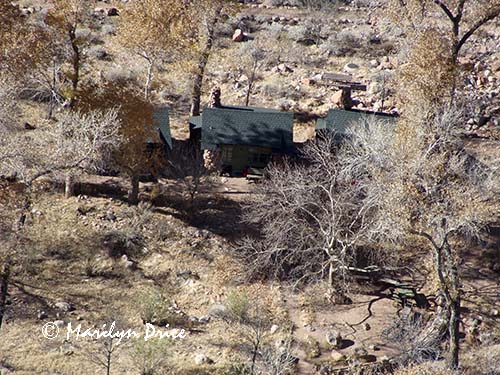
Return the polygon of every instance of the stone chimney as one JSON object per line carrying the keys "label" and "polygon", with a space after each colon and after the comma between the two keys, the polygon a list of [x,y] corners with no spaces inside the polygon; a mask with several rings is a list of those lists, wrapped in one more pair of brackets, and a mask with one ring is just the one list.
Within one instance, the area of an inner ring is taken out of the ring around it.
{"label": "stone chimney", "polygon": [[353,102],[351,96],[351,87],[345,86],[338,91],[333,95],[332,100],[333,104],[334,104],[339,108],[348,110],[353,108]]}
{"label": "stone chimney", "polygon": [[222,107],[221,102],[221,91],[220,87],[217,86],[213,88],[210,99],[210,107],[214,108],[218,108]]}

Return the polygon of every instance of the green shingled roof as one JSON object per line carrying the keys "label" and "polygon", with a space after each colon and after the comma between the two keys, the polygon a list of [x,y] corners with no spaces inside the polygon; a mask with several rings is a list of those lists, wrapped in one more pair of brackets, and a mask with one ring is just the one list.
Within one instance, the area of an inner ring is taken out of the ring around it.
{"label": "green shingled roof", "polygon": [[[215,149],[218,145],[227,144],[249,145],[267,147],[284,152],[289,152],[293,150],[293,114],[265,108],[245,107],[230,107],[226,106],[221,108],[208,108],[203,111],[201,122],[202,122],[202,134],[201,145],[202,149]],[[196,126],[198,119],[192,118],[192,124]]]}
{"label": "green shingled roof", "polygon": [[172,147],[172,140],[170,128],[169,117],[169,112],[168,108],[162,108],[155,111],[153,115],[153,120],[155,128],[159,129],[160,134],[164,141],[168,144],[171,149]]}
{"label": "green shingled roof", "polygon": [[366,123],[371,120],[383,121],[389,124],[395,124],[395,117],[389,114],[380,113],[364,111],[354,110],[330,109],[326,118],[318,119],[316,123],[316,130],[326,130],[335,131],[336,134],[345,134],[348,128],[357,123]]}

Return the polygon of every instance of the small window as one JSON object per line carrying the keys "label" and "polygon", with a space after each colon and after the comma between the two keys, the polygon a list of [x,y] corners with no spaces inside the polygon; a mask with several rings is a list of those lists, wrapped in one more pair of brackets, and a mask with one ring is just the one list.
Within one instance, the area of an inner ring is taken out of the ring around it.
{"label": "small window", "polygon": [[223,146],[222,149],[222,160],[225,161],[232,161],[233,149],[233,147],[231,146]]}
{"label": "small window", "polygon": [[262,154],[254,153],[256,154],[251,154],[250,162],[252,163],[265,164],[269,161],[269,154]]}

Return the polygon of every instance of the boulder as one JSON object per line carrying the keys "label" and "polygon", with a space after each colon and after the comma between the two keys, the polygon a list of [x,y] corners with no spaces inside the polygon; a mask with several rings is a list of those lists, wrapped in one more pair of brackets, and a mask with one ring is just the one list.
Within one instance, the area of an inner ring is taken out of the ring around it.
{"label": "boulder", "polygon": [[350,73],[354,73],[355,72],[359,69],[359,65],[355,64],[351,62],[344,65],[344,72]]}
{"label": "boulder", "polygon": [[107,10],[107,16],[118,16],[119,14],[119,12],[117,8],[113,7],[112,7]]}
{"label": "boulder", "polygon": [[196,365],[200,365],[213,363],[213,362],[209,357],[204,354],[196,354],[194,358],[194,362]]}
{"label": "boulder", "polygon": [[220,318],[224,316],[227,312],[227,309],[225,305],[221,304],[213,304],[209,309],[207,313],[207,315],[213,318]]}
{"label": "boulder", "polygon": [[312,336],[308,336],[306,342],[306,346],[305,350],[306,354],[309,359],[316,358],[318,358],[321,354],[320,346],[318,341],[313,337]]}
{"label": "boulder", "polygon": [[55,305],[56,308],[65,312],[69,312],[74,310],[74,308],[70,303],[66,302],[59,302],[55,303]]}
{"label": "boulder", "polygon": [[273,72],[288,73],[294,72],[293,71],[293,69],[287,65],[282,63],[272,69]]}
{"label": "boulder", "polygon": [[370,59],[369,66],[372,68],[377,68],[379,65],[379,61],[375,59],[371,60]]}
{"label": "boulder", "polygon": [[211,318],[209,315],[205,315],[201,317],[197,320],[201,323],[206,324],[210,322]]}
{"label": "boulder", "polygon": [[331,361],[334,363],[345,362],[346,360],[346,356],[343,354],[335,350],[332,350],[330,355],[331,357]]}
{"label": "boulder", "polygon": [[[346,109],[350,109],[352,108],[354,104],[351,98],[351,95],[350,88],[345,87],[347,88],[343,88],[335,93],[333,95],[331,100],[334,105],[340,108]],[[340,296],[336,296],[336,300],[340,298]],[[335,303],[345,304],[339,301]]]}
{"label": "boulder", "polygon": [[232,38],[233,42],[240,42],[244,41],[245,37],[245,35],[241,29],[236,29],[233,34]]}
{"label": "boulder", "polygon": [[330,347],[334,349],[340,349],[342,346],[343,339],[339,331],[333,330],[326,333],[326,340]]}
{"label": "boulder", "polygon": [[353,357],[354,359],[363,360],[367,358],[368,356],[368,351],[363,347],[355,347],[353,351]]}
{"label": "boulder", "polygon": [[279,326],[275,324],[273,324],[270,329],[270,334],[272,335],[276,333],[279,329]]}

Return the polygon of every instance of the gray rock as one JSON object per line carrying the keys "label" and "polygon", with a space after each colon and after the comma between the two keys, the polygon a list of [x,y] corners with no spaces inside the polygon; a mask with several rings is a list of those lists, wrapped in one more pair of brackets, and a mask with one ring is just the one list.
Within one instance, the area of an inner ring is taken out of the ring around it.
{"label": "gray rock", "polygon": [[62,320],[57,320],[52,323],[58,327],[60,327],[64,326],[65,322]]}
{"label": "gray rock", "polygon": [[351,73],[356,71],[360,68],[359,67],[357,64],[350,62],[352,63],[348,63],[345,65],[343,70],[346,72]]}
{"label": "gray rock", "polygon": [[66,302],[57,302],[56,304],[55,302],[55,307],[65,312],[69,312],[74,310],[74,308],[70,303]]}
{"label": "gray rock", "polygon": [[105,220],[112,221],[116,221],[117,219],[116,215],[112,212],[110,211],[108,212],[107,212],[105,216]]}
{"label": "gray rock", "polygon": [[48,317],[47,313],[44,311],[39,311],[37,315],[37,318],[40,320],[42,320]]}
{"label": "gray rock", "polygon": [[355,358],[359,359],[364,358],[368,356],[368,351],[363,347],[357,347],[355,348],[354,349],[354,358]]}
{"label": "gray rock", "polygon": [[270,329],[270,334],[272,335],[276,333],[279,329],[279,326],[275,324],[273,324]]}
{"label": "gray rock", "polygon": [[210,322],[211,318],[209,315],[205,315],[201,317],[197,320],[201,323],[205,324]]}
{"label": "gray rock", "polygon": [[333,363],[337,363],[346,361],[346,356],[343,354],[335,350],[332,350],[330,355]]}
{"label": "gray rock", "polygon": [[341,335],[340,332],[336,331],[337,330],[333,330],[326,333],[326,340],[330,347],[334,349],[341,349],[343,340]]}
{"label": "gray rock", "polygon": [[245,36],[242,30],[237,28],[233,34],[232,39],[235,42],[240,42],[244,41],[245,37]]}
{"label": "gray rock", "polygon": [[118,16],[119,14],[119,12],[117,8],[113,7],[112,7],[107,10],[107,16]]}
{"label": "gray rock", "polygon": [[194,362],[196,365],[200,365],[213,363],[213,362],[209,357],[204,354],[196,354],[194,358]]}
{"label": "gray rock", "polygon": [[220,318],[226,315],[227,311],[227,307],[222,304],[213,304],[209,309],[207,313],[207,315],[213,318]]}

